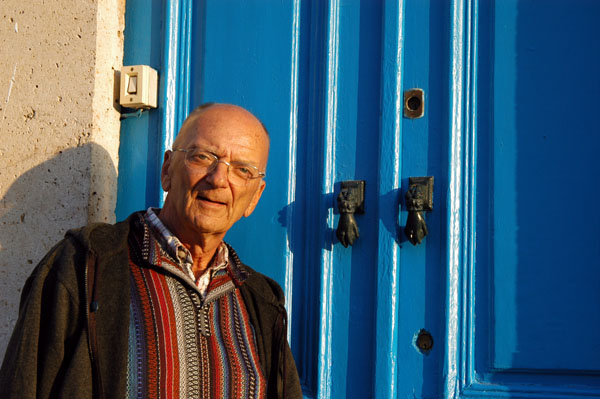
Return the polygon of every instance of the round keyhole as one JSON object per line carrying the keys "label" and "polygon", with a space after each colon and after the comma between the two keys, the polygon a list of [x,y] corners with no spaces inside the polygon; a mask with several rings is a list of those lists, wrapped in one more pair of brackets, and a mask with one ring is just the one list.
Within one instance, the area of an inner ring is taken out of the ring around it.
{"label": "round keyhole", "polygon": [[416,88],[405,91],[403,95],[404,102],[403,107],[404,108],[403,112],[404,116],[410,119],[414,119],[423,117],[425,108],[425,99],[423,89]]}
{"label": "round keyhole", "polygon": [[425,329],[421,329],[418,334],[416,340],[415,344],[421,353],[428,354],[432,350],[433,346],[433,338],[431,334],[427,331]]}
{"label": "round keyhole", "polygon": [[421,106],[421,100],[419,97],[415,96],[412,96],[407,99],[407,106],[410,111],[418,111]]}

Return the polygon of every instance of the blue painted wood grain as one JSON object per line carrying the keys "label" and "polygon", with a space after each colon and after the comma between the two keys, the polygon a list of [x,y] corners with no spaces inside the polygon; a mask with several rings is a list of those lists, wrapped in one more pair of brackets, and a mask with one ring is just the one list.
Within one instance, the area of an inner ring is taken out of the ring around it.
{"label": "blue painted wood grain", "polygon": [[[596,189],[585,183],[597,177],[597,163],[590,158],[589,147],[596,147],[597,136],[589,134],[595,123],[589,111],[575,118],[573,114],[547,111],[559,109],[561,102],[551,78],[561,76],[583,90],[584,108],[595,102],[589,94],[595,90],[598,59],[592,21],[598,10],[597,2],[574,2],[566,12],[562,1],[548,2],[542,10],[524,1],[499,2],[455,1],[453,7],[451,105],[450,187],[449,198],[447,353],[444,368],[446,397],[519,398],[567,398],[600,396],[600,382],[597,361],[600,350],[594,337],[600,323],[594,310],[600,279],[596,266],[600,260],[595,241],[598,215],[594,212],[573,221],[559,216],[554,203],[557,180],[571,180],[584,191]],[[569,240],[559,233],[574,227],[583,233],[580,240]],[[569,34],[568,39],[555,25],[565,14],[569,17],[563,21]],[[585,354],[575,350],[574,341],[586,348]],[[573,134],[565,132],[576,125]]]}
{"label": "blue painted wood grain", "polygon": [[[594,20],[600,11],[596,2],[577,0],[565,11],[563,1],[551,0],[543,9],[525,1],[454,0],[450,2],[427,2],[418,0],[354,1],[197,1],[147,2],[127,1],[125,48],[125,64],[152,64],[160,73],[159,108],[122,122],[117,214],[121,219],[131,211],[162,203],[158,176],[163,150],[168,148],[188,111],[206,101],[234,102],[248,108],[263,120],[271,135],[271,155],[267,173],[267,189],[254,215],[236,225],[227,236],[244,261],[279,281],[287,294],[291,341],[306,398],[460,398],[464,397],[559,398],[600,396],[598,329],[598,213],[573,208],[572,197],[596,198],[598,167],[593,150],[598,147],[595,120],[599,60]],[[409,176],[435,175],[434,210],[426,216],[430,233],[422,245],[415,248],[404,240],[401,229],[406,219],[402,196]],[[338,216],[335,200],[341,180],[366,180],[366,214],[357,216],[361,237],[352,248],[343,248],[335,238]],[[425,117],[413,121],[402,117],[402,91],[417,87],[425,89]],[[434,350],[421,354],[414,342],[421,328],[433,333]],[[566,214],[584,214],[571,223]],[[566,241],[557,231],[573,232]],[[567,109],[575,103],[579,113]]]}

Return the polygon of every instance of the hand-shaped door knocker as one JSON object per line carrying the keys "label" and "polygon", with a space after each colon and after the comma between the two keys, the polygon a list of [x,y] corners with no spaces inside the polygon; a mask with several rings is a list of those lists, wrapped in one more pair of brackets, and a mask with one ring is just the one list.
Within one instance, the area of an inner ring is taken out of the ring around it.
{"label": "hand-shaped door knocker", "polygon": [[364,195],[365,181],[345,181],[341,183],[341,189],[337,198],[337,202],[340,216],[336,233],[337,238],[344,247],[348,247],[348,245],[352,245],[359,236],[359,230],[354,215],[356,213],[364,214]]}
{"label": "hand-shaped door knocker", "polygon": [[409,187],[405,195],[405,201],[408,214],[406,225],[404,231],[409,241],[414,245],[419,245],[428,233],[428,229],[423,214],[424,211],[431,211],[433,208],[433,177],[411,177],[409,180]]}

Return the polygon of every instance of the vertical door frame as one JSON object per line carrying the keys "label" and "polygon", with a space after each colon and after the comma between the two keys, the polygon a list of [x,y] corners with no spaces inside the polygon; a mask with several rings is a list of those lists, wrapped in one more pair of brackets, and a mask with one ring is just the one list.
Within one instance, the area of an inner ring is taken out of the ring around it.
{"label": "vertical door frame", "polygon": [[[404,0],[387,0],[383,8],[382,52],[381,117],[379,150],[381,171],[378,183],[380,220],[378,229],[379,239],[377,277],[377,299],[374,398],[391,399],[397,397],[398,366],[399,322],[398,318],[400,250],[395,236],[390,233],[382,221],[386,218],[398,220],[400,182],[402,159],[401,153],[402,133],[403,98],[402,86],[403,74],[404,6]],[[392,196],[380,195],[389,192],[397,192]]]}
{"label": "vertical door frame", "polygon": [[[163,153],[169,148],[189,110],[190,84],[190,60],[192,29],[192,0],[182,0],[162,1],[158,4],[137,0],[129,0],[126,6],[126,22],[124,52],[124,63],[128,65],[145,64],[157,69],[159,77],[158,100],[158,107],[144,112],[137,118],[129,118],[122,121],[120,136],[118,194],[116,212],[118,219],[124,219],[130,212],[153,206],[162,206],[165,194],[160,189],[160,171]],[[138,188],[134,194],[129,189],[133,186]]]}
{"label": "vertical door frame", "polygon": [[[190,85],[190,61],[192,41],[193,0],[173,0],[165,2],[165,19],[163,57],[163,74],[161,84],[161,105],[160,109],[161,115],[161,153],[168,149],[172,144],[181,125],[189,113]],[[161,206],[164,199],[164,195],[160,200]]]}
{"label": "vertical door frame", "polygon": [[449,117],[450,136],[449,157],[449,186],[447,202],[448,209],[447,276],[447,304],[446,325],[447,333],[444,364],[444,396],[450,398],[482,395],[475,384],[474,350],[474,276],[475,254],[475,213],[477,110],[477,23],[478,19],[477,0],[454,0],[451,6],[450,36]]}

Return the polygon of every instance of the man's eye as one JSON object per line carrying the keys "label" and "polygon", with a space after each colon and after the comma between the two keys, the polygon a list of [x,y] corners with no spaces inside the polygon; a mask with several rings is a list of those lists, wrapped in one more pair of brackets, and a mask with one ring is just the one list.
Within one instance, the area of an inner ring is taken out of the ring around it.
{"label": "man's eye", "polygon": [[235,169],[237,173],[245,177],[252,177],[252,171],[249,167],[241,166],[237,166]]}
{"label": "man's eye", "polygon": [[195,162],[205,162],[210,161],[212,160],[210,156],[206,153],[195,153],[193,154],[192,155],[192,160]]}

